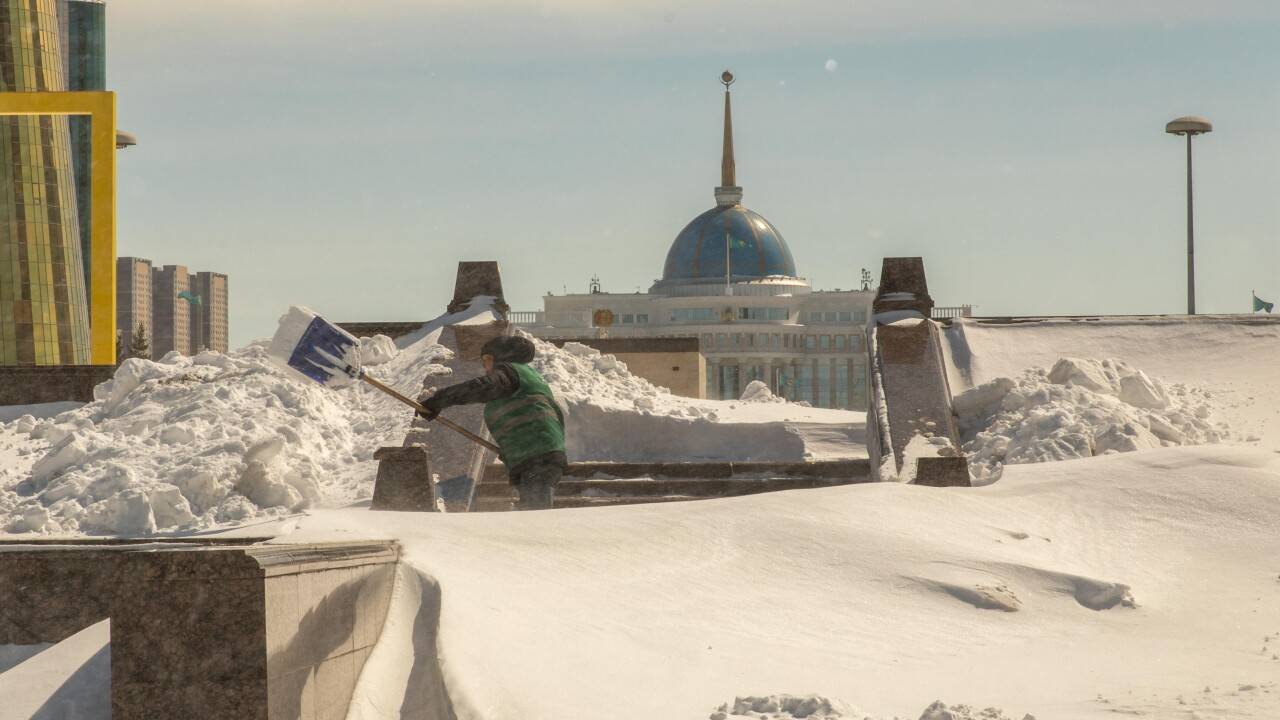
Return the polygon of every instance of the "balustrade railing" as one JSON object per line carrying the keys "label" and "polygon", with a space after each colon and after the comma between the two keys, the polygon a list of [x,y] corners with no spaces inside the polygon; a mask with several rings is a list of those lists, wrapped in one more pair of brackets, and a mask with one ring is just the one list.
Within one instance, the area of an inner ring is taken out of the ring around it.
{"label": "balustrade railing", "polygon": [[951,319],[962,317],[973,317],[973,305],[962,305],[960,306],[935,306],[932,310],[931,317],[935,320]]}

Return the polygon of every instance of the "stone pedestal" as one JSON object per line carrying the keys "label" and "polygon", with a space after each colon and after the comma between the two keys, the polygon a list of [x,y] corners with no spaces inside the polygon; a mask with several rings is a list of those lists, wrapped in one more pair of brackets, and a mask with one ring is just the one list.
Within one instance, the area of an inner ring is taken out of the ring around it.
{"label": "stone pedestal", "polygon": [[433,512],[437,510],[427,451],[421,446],[382,447],[373,454],[379,463],[370,510]]}
{"label": "stone pedestal", "polygon": [[447,309],[449,313],[454,313],[466,307],[475,296],[491,296],[496,298],[495,308],[505,315],[509,308],[505,302],[499,268],[496,261],[464,261],[458,263],[454,292],[454,296]]}
{"label": "stone pedestal", "polygon": [[923,457],[917,459],[917,469],[913,484],[935,487],[971,487],[971,481],[967,464],[967,459],[963,456],[955,457]]}
{"label": "stone pedestal", "polygon": [[193,719],[314,720],[345,717],[355,683],[383,625],[390,601],[399,549],[392,542],[230,546],[165,543],[0,546],[0,645],[58,642],[93,623],[110,618],[111,716],[117,720],[169,717]]}
{"label": "stone pedestal", "polygon": [[929,294],[922,258],[918,257],[883,258],[880,282],[876,297],[873,302],[873,314],[898,310],[915,310],[926,318],[930,317],[934,302]]}
{"label": "stone pedestal", "polygon": [[[929,319],[934,303],[928,292],[922,258],[884,258],[881,281],[873,307],[874,316],[871,327],[871,385],[872,411],[868,419],[868,450],[875,468],[883,475],[914,474],[914,484],[934,486],[966,486],[970,484],[966,460],[960,449],[959,432],[952,409],[952,398],[942,351],[942,339],[934,322]],[[936,456],[918,457],[915,468],[904,468],[907,448],[917,436],[944,441]],[[889,324],[880,324],[895,318],[902,321]],[[919,313],[919,321],[912,318],[913,313]]]}

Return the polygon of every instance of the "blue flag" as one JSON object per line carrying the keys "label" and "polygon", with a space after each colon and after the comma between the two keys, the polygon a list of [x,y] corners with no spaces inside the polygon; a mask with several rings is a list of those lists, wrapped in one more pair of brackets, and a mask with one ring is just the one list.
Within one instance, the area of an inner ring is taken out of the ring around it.
{"label": "blue flag", "polygon": [[1274,307],[1274,303],[1265,301],[1257,297],[1256,292],[1253,296],[1253,312],[1264,311],[1268,313],[1272,313]]}

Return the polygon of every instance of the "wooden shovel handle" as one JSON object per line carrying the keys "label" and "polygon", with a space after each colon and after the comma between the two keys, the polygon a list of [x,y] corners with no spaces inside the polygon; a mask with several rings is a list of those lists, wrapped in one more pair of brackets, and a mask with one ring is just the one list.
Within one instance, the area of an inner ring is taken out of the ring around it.
{"label": "wooden shovel handle", "polygon": [[[365,382],[421,412],[425,412],[426,408],[422,405],[365,373],[359,377]],[[496,453],[501,452],[497,446],[474,433],[441,416],[436,416],[435,421],[465,436],[474,442]]]}

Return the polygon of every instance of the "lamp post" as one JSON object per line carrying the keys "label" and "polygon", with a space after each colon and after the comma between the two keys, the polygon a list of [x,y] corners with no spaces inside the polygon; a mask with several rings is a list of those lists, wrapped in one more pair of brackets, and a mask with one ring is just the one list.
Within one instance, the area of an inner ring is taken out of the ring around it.
{"label": "lamp post", "polygon": [[1170,121],[1166,126],[1166,133],[1186,136],[1187,158],[1187,298],[1189,315],[1195,315],[1194,237],[1193,212],[1192,156],[1192,136],[1212,132],[1212,124],[1205,118],[1194,116],[1186,116]]}

